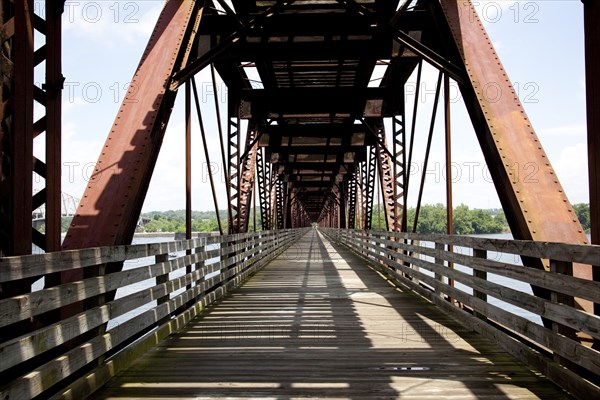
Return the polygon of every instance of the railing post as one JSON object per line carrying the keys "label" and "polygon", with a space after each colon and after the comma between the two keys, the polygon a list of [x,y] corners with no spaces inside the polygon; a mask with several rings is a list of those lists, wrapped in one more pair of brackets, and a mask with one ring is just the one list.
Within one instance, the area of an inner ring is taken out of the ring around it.
{"label": "railing post", "polygon": [[[554,273],[573,276],[573,266],[572,262],[559,261],[555,260],[550,260],[550,271]],[[564,304],[570,307],[575,307],[574,297],[569,295],[554,291],[551,291],[551,301]],[[565,326],[554,321],[552,321],[552,330],[555,332],[572,339],[576,340],[576,333],[574,329]],[[555,353],[554,354],[554,360],[564,366],[573,370],[576,366],[573,362]]]}
{"label": "railing post", "polygon": [[[156,285],[160,285],[168,282],[169,276],[168,272],[167,274],[160,275],[156,277]],[[163,254],[155,255],[155,263],[167,262],[169,257],[168,253]],[[167,295],[157,298],[157,306],[167,302],[170,300],[170,290],[167,289]],[[158,327],[159,326],[166,322],[170,318],[168,315],[156,323]]]}
{"label": "railing post", "polygon": [[[473,249],[473,257],[481,259],[487,259],[487,251],[480,249]],[[482,279],[487,281],[487,272],[479,270],[473,267],[473,273],[474,277]],[[473,288],[473,293],[474,297],[478,298],[486,302],[487,302],[487,294],[479,291]],[[486,316],[474,310],[474,315],[479,318],[483,320],[487,320]]]}
{"label": "railing post", "polygon": [[[441,256],[441,252],[445,250],[445,245],[442,243],[435,242],[435,253],[436,255],[435,260],[435,264],[437,264],[443,267],[444,265],[444,260]],[[435,273],[435,279],[443,283],[444,279],[442,275]],[[436,288],[435,287],[435,292],[437,296],[443,297],[443,293],[442,293]]]}

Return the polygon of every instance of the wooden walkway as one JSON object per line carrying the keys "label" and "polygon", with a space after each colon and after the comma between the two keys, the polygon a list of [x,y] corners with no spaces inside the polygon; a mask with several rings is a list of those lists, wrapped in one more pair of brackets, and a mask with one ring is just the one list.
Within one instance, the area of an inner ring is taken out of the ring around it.
{"label": "wooden walkway", "polygon": [[492,343],[484,340],[447,317],[432,305],[412,293],[394,287],[349,251],[331,243],[315,231],[311,231],[298,242],[232,294],[191,323],[188,330],[171,338],[136,362],[130,369],[120,374],[94,395],[94,399],[191,399],[214,398],[263,398],[276,399],[311,398],[364,399],[368,398],[497,399],[551,398],[555,400],[568,397],[553,384],[519,363]]}

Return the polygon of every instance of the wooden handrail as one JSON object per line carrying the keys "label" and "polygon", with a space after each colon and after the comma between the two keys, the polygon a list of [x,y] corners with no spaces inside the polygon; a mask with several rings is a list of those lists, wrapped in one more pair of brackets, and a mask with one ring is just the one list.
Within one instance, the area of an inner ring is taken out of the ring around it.
{"label": "wooden handrail", "polygon": [[[0,397],[26,399],[42,395],[47,398],[56,393],[66,393],[63,381],[79,377],[71,386],[80,384],[85,380],[86,366],[102,357],[106,359],[98,368],[102,369],[111,360],[115,349],[131,349],[117,354],[115,360],[123,360],[123,354],[135,353],[176,330],[181,329],[183,325],[173,326],[173,321],[187,321],[240,284],[259,268],[281,253],[303,234],[305,229],[257,232],[151,244],[103,247],[0,259],[0,281],[4,284],[25,278],[41,278],[48,274],[78,268],[85,268],[107,263],[141,259],[153,256],[151,264],[93,277],[0,300],[0,326],[4,335],[0,340],[0,372],[3,376]],[[91,307],[76,315],[50,324],[17,337],[10,336],[11,326],[65,306],[128,286],[150,281],[154,279],[154,284],[141,286],[129,294],[106,303]],[[192,253],[169,259],[168,254],[187,250]],[[110,373],[102,372],[106,379],[118,372],[111,366]],[[119,324],[107,329],[107,324],[119,317]],[[178,277],[169,278],[171,273],[183,271]],[[80,344],[69,346],[69,342],[78,339]],[[119,364],[121,369],[125,367],[131,360]],[[90,332],[100,332],[90,339]],[[56,349],[65,349],[58,355]]]}
{"label": "wooden handrail", "polygon": [[[594,340],[600,341],[600,316],[591,314],[577,307],[575,298],[600,303],[600,283],[572,276],[572,263],[600,264],[600,246],[479,238],[465,236],[328,229],[320,229],[330,239],[349,248],[362,257],[372,266],[400,285],[409,287],[449,312],[468,326],[497,342],[509,352],[544,373],[558,384],[578,397],[587,398],[600,398],[600,351],[590,346]],[[513,262],[502,260],[490,260],[488,252],[493,252],[538,258],[549,260],[551,271],[546,271],[523,266],[516,256]],[[499,276],[548,290],[549,298],[539,297],[498,281]],[[540,317],[541,323],[528,319],[525,314],[512,311],[504,307],[505,302]]]}

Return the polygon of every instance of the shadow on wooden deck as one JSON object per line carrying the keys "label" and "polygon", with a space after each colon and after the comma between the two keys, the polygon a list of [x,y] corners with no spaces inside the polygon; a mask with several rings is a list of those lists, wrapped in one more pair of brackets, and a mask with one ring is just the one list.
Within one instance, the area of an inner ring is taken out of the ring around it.
{"label": "shadow on wooden deck", "polygon": [[458,324],[432,305],[409,291],[394,287],[348,250],[330,242],[314,229],[257,274],[243,286],[191,323],[186,331],[169,339],[137,361],[130,369],[118,375],[92,398],[99,399],[137,399],[268,398],[276,399],[315,398],[363,399],[368,398],[484,398],[488,399],[531,398],[569,398],[564,392],[538,374],[531,371],[494,345]]}

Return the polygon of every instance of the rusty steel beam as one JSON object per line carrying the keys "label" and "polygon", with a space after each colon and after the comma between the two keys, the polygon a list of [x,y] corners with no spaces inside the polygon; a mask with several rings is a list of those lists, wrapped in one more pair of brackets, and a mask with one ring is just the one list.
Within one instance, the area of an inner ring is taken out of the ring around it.
{"label": "rusty steel beam", "polygon": [[[385,128],[383,119],[372,120],[372,128],[378,138],[378,142],[375,147],[376,151],[379,180],[382,200],[384,207],[384,212],[386,227],[387,230],[394,230],[396,226],[396,221],[401,219],[397,218],[396,211],[398,207],[396,203],[397,198],[395,195],[395,183],[393,167],[393,157],[389,157],[389,151],[387,147]],[[379,207],[379,199],[378,206]],[[379,208],[378,209],[379,216]]]}
{"label": "rusty steel beam", "polygon": [[46,151],[46,167],[45,186],[46,190],[45,221],[45,240],[44,247],[45,251],[59,251],[61,246],[61,229],[62,223],[61,206],[61,114],[63,81],[61,57],[61,21],[64,8],[64,1],[58,1],[46,0],[46,18],[45,31],[46,43],[45,47],[46,77],[46,82],[42,88],[46,92],[45,117],[45,123],[46,135],[45,139]]}
{"label": "rusty steel beam", "polygon": [[393,148],[393,157],[394,195],[394,206],[395,224],[392,230],[396,232],[406,231],[407,221],[406,205],[407,203],[407,191],[405,188],[406,176],[409,170],[406,163],[406,151],[405,147],[406,141],[405,116],[404,112],[400,115],[392,118]]}
{"label": "rusty steel beam", "polygon": [[224,232],[219,211],[218,199],[217,197],[214,179],[214,174],[210,171],[211,165],[210,157],[208,147],[201,108],[195,79],[194,77],[191,81],[194,96],[196,111],[200,129],[205,159],[206,160],[207,168],[209,171],[209,178],[213,200],[220,235],[221,234],[222,236]]}
{"label": "rusty steel beam", "polygon": [[[437,5],[447,21],[449,29],[468,75],[468,84],[459,85],[485,158],[504,209],[513,235],[517,239],[585,244],[588,240],[525,111],[471,2],[467,0],[443,0]],[[577,264],[573,269],[574,276],[586,279],[593,279],[591,266]],[[550,269],[548,263],[537,260],[523,260],[536,268]],[[588,311],[592,309],[592,303],[581,301],[580,306]],[[546,295],[536,290],[539,295]]]}
{"label": "rusty steel beam", "polygon": [[469,76],[470,85],[461,86],[461,90],[471,102],[467,104],[470,115],[475,124],[478,137],[502,202],[506,209],[512,212],[511,229],[516,239],[526,239],[584,244],[588,242],[559,181],[511,83],[475,10],[469,0],[441,0],[441,6]]}
{"label": "rusty steel beam", "polygon": [[284,209],[285,205],[284,192],[284,187],[283,182],[280,176],[277,176],[275,183],[275,195],[276,225],[277,229],[284,229],[284,214],[285,210]]}
{"label": "rusty steel beam", "polygon": [[0,140],[0,223],[0,255],[17,255],[30,254],[32,250],[32,226],[31,220],[32,208],[33,138],[34,54],[33,0],[15,0],[12,5],[8,2],[2,2],[2,44],[0,49],[2,56],[2,78],[8,87],[2,87],[2,130]]}
{"label": "rusty steel beam", "polygon": [[282,11],[296,0],[278,0],[275,4],[261,14],[239,28],[229,36],[222,39],[220,43],[195,60],[183,67],[173,75],[173,79],[170,83],[170,90],[174,91],[186,81],[210,64],[217,56],[233,46],[238,42],[249,34],[251,30],[263,23],[270,18]]}
{"label": "rusty steel beam", "polygon": [[[590,210],[591,238],[591,244],[600,245],[600,111],[600,78],[598,74],[600,67],[600,5],[597,1],[585,0],[584,5],[585,52],[586,72],[587,125],[588,163]],[[600,260],[599,265],[593,266],[593,277],[594,281],[600,281]],[[594,313],[600,316],[600,304],[595,304]],[[600,348],[600,344],[596,341],[596,348]]]}
{"label": "rusty steel beam", "polygon": [[[426,171],[429,160],[432,140],[436,118],[442,78],[443,73],[440,70],[438,76],[431,120],[425,152],[423,167],[423,171]],[[412,232],[417,232],[418,222],[423,195],[426,176],[427,174],[423,172],[421,178],[417,202],[415,210],[415,214],[413,223]]]}
{"label": "rusty steel beam", "polygon": [[234,226],[240,206],[239,198],[240,184],[240,143],[241,139],[240,134],[240,118],[230,115],[228,119],[227,142],[227,148],[228,160],[227,169],[228,181],[225,183],[229,186],[230,200],[228,204],[228,231],[230,234],[235,233],[237,228]]}
{"label": "rusty steel beam", "polygon": [[233,225],[234,233],[242,233],[247,232],[251,207],[251,202],[254,185],[255,175],[255,170],[258,147],[257,139],[259,135],[258,126],[255,122],[250,121],[247,129],[245,149],[245,155],[241,160],[241,164],[239,174],[239,189],[234,194],[232,201],[238,204],[238,208],[234,216],[234,221]]}
{"label": "rusty steel beam", "polygon": [[348,229],[355,229],[356,213],[357,189],[357,184],[356,173],[352,175],[352,176],[348,182],[348,194],[347,198],[348,210],[347,216],[348,220]]}
{"label": "rusty steel beam", "polygon": [[342,182],[340,183],[341,187],[339,187],[339,223],[338,227],[342,229],[346,229],[347,225],[346,216],[346,207],[347,197],[345,193],[346,185]]}
{"label": "rusty steel beam", "polygon": [[[101,152],[93,174],[85,191],[77,213],[63,243],[63,249],[72,249],[103,245],[130,244],[154,168],[174,101],[177,92],[166,89],[173,73],[187,63],[187,59],[192,49],[193,36],[200,21],[202,9],[197,7],[195,1],[168,0],[165,4],[148,44]],[[81,278],[64,273],[63,279],[67,281]],[[76,276],[82,272],[73,272]]]}
{"label": "rusty steel beam", "polygon": [[268,164],[265,164],[264,154],[265,150],[264,148],[260,147],[257,152],[256,157],[256,172],[259,197],[259,201],[261,216],[262,230],[271,230],[271,202],[270,197],[271,189],[270,185],[271,185],[270,169]]}
{"label": "rusty steel beam", "polygon": [[590,204],[591,238],[593,244],[600,244],[600,111],[600,78],[598,74],[600,67],[600,4],[594,1],[586,0],[584,4],[584,18],[585,40],[587,119],[588,161],[589,170]]}
{"label": "rusty steel beam", "polygon": [[[410,170],[412,163],[414,148],[414,141],[416,129],[416,124],[418,112],[419,99],[420,93],[422,70],[422,61],[419,61],[417,68],[417,72],[416,87],[411,127],[410,140],[408,155],[407,168],[404,191],[405,191],[405,197],[407,200],[411,175]],[[407,225],[405,225],[403,230],[407,230]],[[405,199],[405,205],[407,202]]]}
{"label": "rusty steel beam", "polygon": [[376,176],[377,154],[376,145],[369,147],[369,154],[368,161],[363,164],[363,200],[363,224],[362,228],[368,230],[372,229],[372,220],[375,185]]}
{"label": "rusty steel beam", "polygon": [[185,155],[185,181],[186,185],[185,190],[185,236],[187,240],[191,239],[192,229],[192,170],[191,166],[192,162],[192,133],[191,110],[192,106],[191,99],[192,86],[189,80],[185,85],[184,91],[185,105],[185,147],[184,151]]}

